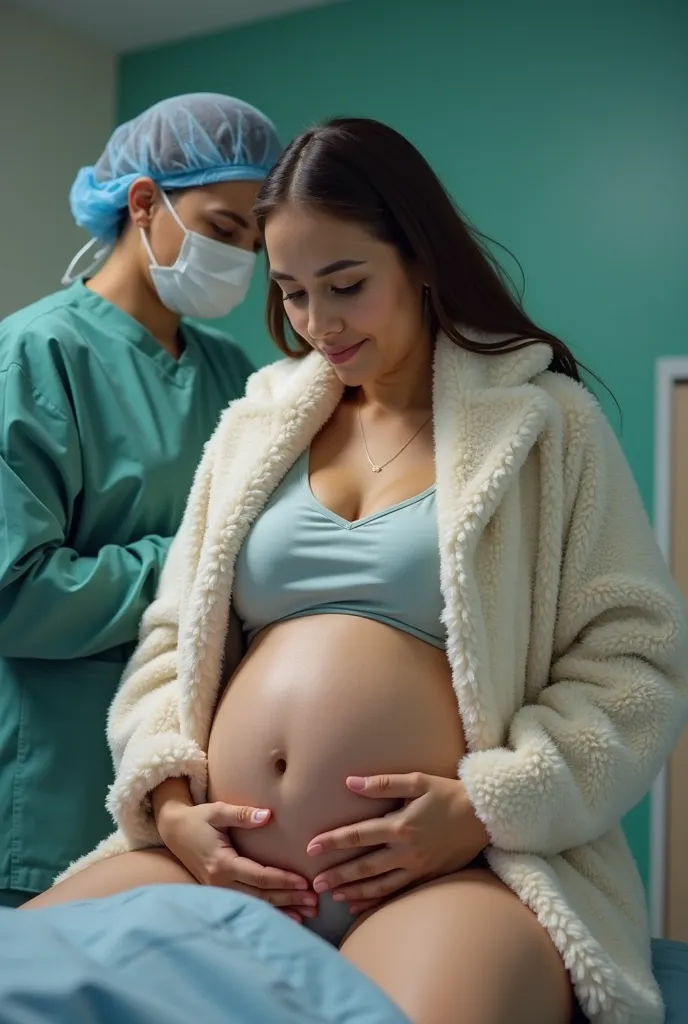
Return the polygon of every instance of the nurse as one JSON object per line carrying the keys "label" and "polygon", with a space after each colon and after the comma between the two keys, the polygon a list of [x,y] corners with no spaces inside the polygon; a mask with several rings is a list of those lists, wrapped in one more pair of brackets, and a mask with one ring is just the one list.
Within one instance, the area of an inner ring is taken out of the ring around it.
{"label": "nurse", "polygon": [[[70,194],[74,217],[94,238],[72,263],[64,282],[70,286],[8,317],[0,325],[0,905],[15,906],[49,886],[55,875],[109,832],[112,825],[102,806],[113,773],[105,736],[106,714],[136,640],[141,615],[153,598],[171,539],[176,534],[201,451],[229,400],[241,395],[253,366],[220,330],[184,319],[221,318],[243,300],[250,282],[260,237],[251,211],[260,185],[281,152],[274,126],[261,112],[236,99],[217,94],[193,94],[165,100],[116,130],[96,165],[79,171]],[[71,271],[97,242],[93,265],[77,278]]]}

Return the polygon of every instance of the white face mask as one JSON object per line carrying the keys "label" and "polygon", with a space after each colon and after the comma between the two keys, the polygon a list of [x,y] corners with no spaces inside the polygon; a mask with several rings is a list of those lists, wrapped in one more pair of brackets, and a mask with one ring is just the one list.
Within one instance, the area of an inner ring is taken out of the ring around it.
{"label": "white face mask", "polygon": [[170,310],[179,315],[206,319],[223,317],[242,302],[248,290],[255,265],[255,254],[232,245],[224,244],[186,228],[180,219],[166,195],[162,193],[163,201],[185,234],[176,262],[170,267],[158,265],[144,229],[140,229],[142,240],[151,261],[150,272],[161,302]]}

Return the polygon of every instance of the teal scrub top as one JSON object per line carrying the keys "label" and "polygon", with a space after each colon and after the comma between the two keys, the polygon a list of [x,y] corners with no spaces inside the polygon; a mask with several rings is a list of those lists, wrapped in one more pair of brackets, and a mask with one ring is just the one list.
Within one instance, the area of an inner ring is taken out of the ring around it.
{"label": "teal scrub top", "polygon": [[180,524],[186,500],[204,446],[228,401],[241,396],[252,367],[245,355],[218,330],[182,323],[184,351],[177,361],[137,322],[79,282],[9,317],[0,324],[0,888],[42,892],[71,861],[89,850],[113,828],[103,805],[113,774],[105,733],[107,711],[135,642],[142,613],[154,596],[168,547]]}

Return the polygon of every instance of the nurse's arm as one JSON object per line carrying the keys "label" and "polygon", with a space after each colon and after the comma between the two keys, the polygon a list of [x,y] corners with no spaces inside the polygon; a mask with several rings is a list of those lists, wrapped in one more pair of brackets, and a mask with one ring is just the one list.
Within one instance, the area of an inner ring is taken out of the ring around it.
{"label": "nurse's arm", "polygon": [[81,499],[82,484],[80,439],[73,419],[39,394],[19,366],[11,366],[0,379],[0,656],[14,658],[73,659],[94,655],[136,639],[142,614],[153,599],[170,542],[169,538],[146,536],[126,546],[106,545],[91,557],[83,557],[70,546],[67,539]]}

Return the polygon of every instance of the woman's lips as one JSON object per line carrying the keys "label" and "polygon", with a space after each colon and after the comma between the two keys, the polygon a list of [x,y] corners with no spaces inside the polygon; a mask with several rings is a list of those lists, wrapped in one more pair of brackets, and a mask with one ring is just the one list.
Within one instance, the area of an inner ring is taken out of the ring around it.
{"label": "woman's lips", "polygon": [[351,359],[362,347],[366,343],[367,339],[348,347],[329,350],[325,349],[324,354],[331,363],[336,365],[344,363]]}

